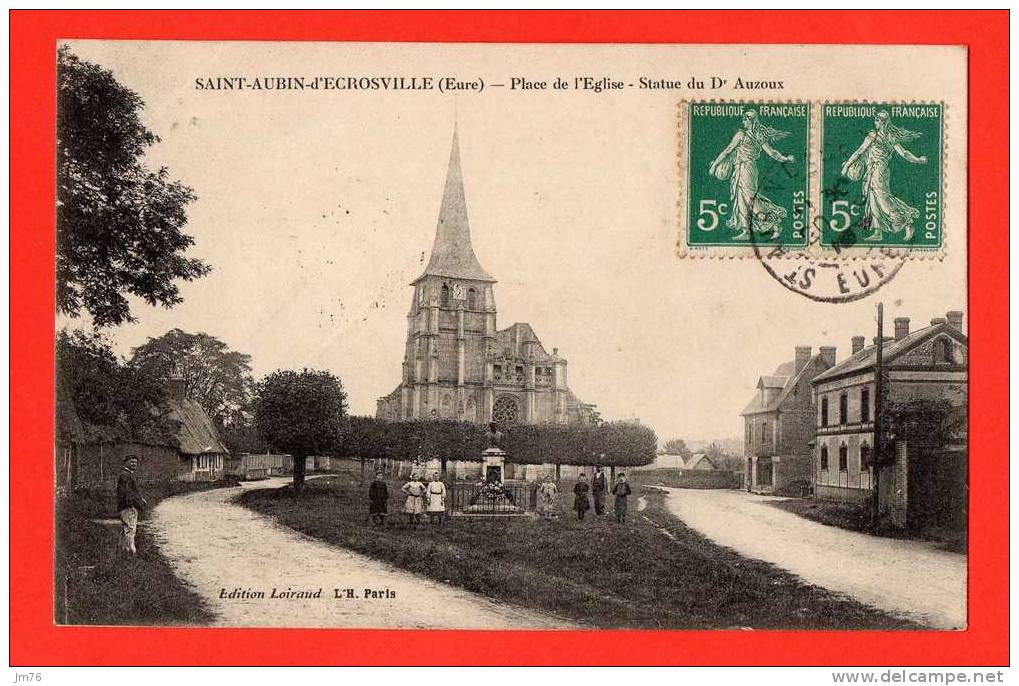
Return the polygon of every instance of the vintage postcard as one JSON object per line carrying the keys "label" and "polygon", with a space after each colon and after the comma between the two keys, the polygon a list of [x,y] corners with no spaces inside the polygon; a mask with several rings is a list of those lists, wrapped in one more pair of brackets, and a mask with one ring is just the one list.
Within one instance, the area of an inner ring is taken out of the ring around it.
{"label": "vintage postcard", "polygon": [[55,623],[59,625],[578,630],[966,630],[968,625],[969,385],[967,238],[967,52],[964,46],[474,44],[60,40],[52,53],[57,77]]}

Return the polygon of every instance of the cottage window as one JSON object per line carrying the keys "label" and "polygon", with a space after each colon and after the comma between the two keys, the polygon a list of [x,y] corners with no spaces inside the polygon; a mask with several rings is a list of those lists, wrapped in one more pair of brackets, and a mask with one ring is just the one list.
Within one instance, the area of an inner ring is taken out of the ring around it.
{"label": "cottage window", "polygon": [[860,401],[860,419],[861,423],[869,421],[870,415],[870,392],[868,387],[861,388]]}
{"label": "cottage window", "polygon": [[827,445],[822,445],[820,451],[820,467],[822,471],[827,471],[829,467],[829,453]]}
{"label": "cottage window", "polygon": [[839,471],[841,472],[848,471],[848,449],[846,445],[842,444],[839,448],[838,454],[839,458]]}
{"label": "cottage window", "polygon": [[848,397],[847,393],[841,393],[839,400],[839,417],[840,421],[839,423],[843,425],[848,424]]}
{"label": "cottage window", "polygon": [[828,398],[824,397],[821,401],[821,423],[822,427],[827,427],[829,424],[829,407]]}
{"label": "cottage window", "polygon": [[444,307],[450,307],[450,290],[447,284],[444,283],[441,289],[441,305]]}

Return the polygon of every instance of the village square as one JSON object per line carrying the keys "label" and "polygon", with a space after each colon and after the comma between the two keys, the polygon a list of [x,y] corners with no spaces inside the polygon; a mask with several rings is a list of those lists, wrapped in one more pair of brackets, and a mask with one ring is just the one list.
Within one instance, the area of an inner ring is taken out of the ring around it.
{"label": "village square", "polygon": [[[652,392],[676,415],[707,405],[718,418],[715,431],[683,436],[586,393],[600,369],[544,333],[557,315],[553,305],[522,322],[498,318],[519,306],[501,295],[530,288],[518,275],[491,272],[474,236],[497,229],[471,219],[463,150],[482,141],[451,120],[443,184],[412,199],[431,211],[435,227],[409,226],[390,262],[419,269],[383,325],[403,357],[391,357],[373,408],[350,409],[355,382],[313,359],[255,375],[253,355],[184,320],[123,353],[117,332],[155,305],[179,312],[182,283],[199,288],[215,265],[203,261],[188,224],[189,206],[206,196],[169,168],[149,168],[144,152],[178,133],[145,128],[142,100],[105,69],[62,47],[59,54],[58,281],[55,478],[57,531],[55,620],[62,624],[115,624],[412,628],[959,629],[966,627],[967,423],[968,344],[963,299],[923,310],[872,296],[872,316],[852,320],[855,333],[843,340],[783,328],[783,347],[767,346],[767,364],[740,384],[741,405],[683,391],[683,380],[664,378]],[[639,301],[603,302],[604,309],[632,308],[632,327],[661,328],[661,312],[643,317]],[[528,253],[552,272],[572,247]],[[693,322],[684,336],[745,336],[746,332],[715,334]],[[388,265],[359,266],[364,287]],[[728,364],[721,355],[698,360],[705,369]],[[344,370],[366,363],[347,354]],[[685,337],[668,354],[683,355]]]}

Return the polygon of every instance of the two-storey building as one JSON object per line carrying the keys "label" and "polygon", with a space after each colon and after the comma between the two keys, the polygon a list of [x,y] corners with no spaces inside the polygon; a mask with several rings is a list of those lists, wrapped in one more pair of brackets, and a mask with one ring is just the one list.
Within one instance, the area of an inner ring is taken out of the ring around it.
{"label": "two-storey building", "polygon": [[793,360],[780,365],[772,374],[759,377],[755,394],[742,413],[745,423],[744,454],[746,462],[745,483],[747,489],[756,492],[796,492],[811,483],[811,442],[813,437],[815,412],[810,383],[819,374],[827,370],[835,364],[835,347],[821,347],[819,354],[813,356],[811,346],[797,346]]}
{"label": "two-storey building", "polygon": [[[931,319],[930,326],[910,332],[910,319],[901,316],[894,319],[894,337],[886,337],[883,345],[884,397],[888,452],[883,461],[894,465],[882,469],[880,480],[882,506],[892,511],[894,521],[905,525],[911,508],[927,508],[932,498],[956,502],[946,508],[957,510],[959,497],[965,500],[965,450],[956,445],[942,445],[932,452],[928,436],[907,435],[891,427],[891,413],[895,407],[907,408],[919,401],[930,401],[965,412],[967,398],[968,342],[963,330],[963,313],[954,310],[942,318]],[[854,336],[849,358],[813,378],[812,384],[816,405],[816,434],[813,471],[815,493],[818,498],[851,502],[865,502],[872,496],[875,437],[877,338],[868,347],[864,336]]]}

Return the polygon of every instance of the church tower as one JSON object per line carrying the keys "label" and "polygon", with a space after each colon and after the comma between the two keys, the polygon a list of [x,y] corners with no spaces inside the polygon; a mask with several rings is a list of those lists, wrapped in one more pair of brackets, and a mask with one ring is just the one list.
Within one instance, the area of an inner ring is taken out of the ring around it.
{"label": "church tower", "polygon": [[390,395],[378,399],[377,416],[394,420],[441,418],[484,423],[490,421],[524,423],[586,421],[594,407],[583,404],[570,391],[566,382],[566,360],[554,349],[550,356],[528,323],[516,323],[502,331],[496,328],[495,280],[481,265],[473,249],[463,184],[458,132],[455,127],[435,237],[428,263],[423,273],[411,283],[414,290],[407,318],[407,331],[401,383]]}
{"label": "church tower", "polygon": [[490,411],[484,404],[484,394],[474,392],[485,380],[485,359],[494,339],[496,328],[496,308],[493,290],[494,280],[478,261],[472,245],[463,184],[458,132],[455,127],[447,174],[431,256],[423,273],[413,282],[414,292],[408,316],[408,328],[403,372],[402,405],[405,418],[439,417],[483,421]]}

